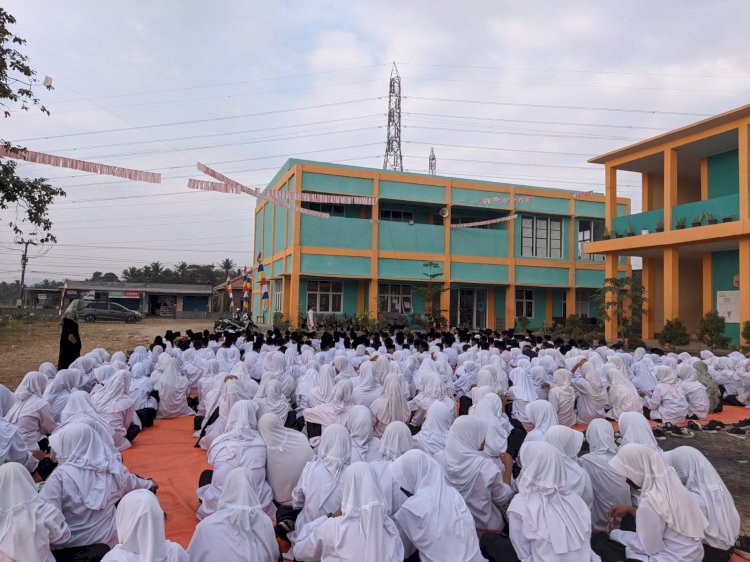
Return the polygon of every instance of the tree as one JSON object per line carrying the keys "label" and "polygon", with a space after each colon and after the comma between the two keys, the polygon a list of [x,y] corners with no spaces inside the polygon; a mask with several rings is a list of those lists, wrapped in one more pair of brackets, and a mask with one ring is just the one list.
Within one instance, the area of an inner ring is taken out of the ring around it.
{"label": "tree", "polygon": [[697,335],[700,340],[708,346],[712,351],[717,348],[721,349],[725,349],[729,346],[730,339],[724,335],[726,327],[726,320],[715,311],[709,311],[699,322],[699,327]]}
{"label": "tree", "polygon": [[190,268],[188,263],[184,261],[181,261],[175,265],[175,272],[183,281],[187,276],[189,272]]}
{"label": "tree", "polygon": [[143,282],[144,276],[143,271],[139,268],[132,266],[122,270],[122,277],[123,281],[132,283],[137,282]]}
{"label": "tree", "polygon": [[450,288],[443,286],[441,280],[443,273],[440,269],[440,263],[429,261],[422,264],[424,270],[422,274],[426,279],[426,286],[413,286],[413,292],[424,299],[427,323],[428,330],[441,330],[446,328],[447,323],[446,318],[442,316],[440,306],[440,296]]}
{"label": "tree", "polygon": [[143,267],[149,282],[160,282],[165,270],[162,264],[158,262],[153,262],[148,266]]}
{"label": "tree", "polygon": [[746,353],[750,352],[750,321],[746,321],[742,324],[741,335],[745,343],[744,344],[741,349],[742,353]]}
{"label": "tree", "polygon": [[616,319],[618,329],[618,337],[624,340],[636,323],[635,318],[640,316],[642,310],[647,301],[644,295],[644,289],[642,283],[632,277],[618,277],[605,279],[604,287],[595,291],[592,295],[591,300],[598,307],[602,320]]}
{"label": "tree", "polygon": [[[66,196],[64,191],[54,187],[43,178],[25,179],[16,175],[17,163],[10,160],[1,160],[0,165],[0,211],[14,207],[18,210],[8,224],[17,236],[23,234],[25,227],[31,226],[38,236],[39,244],[56,240],[51,232],[52,224],[47,211],[56,196]],[[35,73],[28,64],[28,57],[14,47],[25,45],[25,40],[10,31],[9,27],[16,23],[16,18],[0,7],[0,105],[6,118],[11,116],[11,105],[27,112],[32,107],[37,107],[49,116],[49,112],[34,94],[33,87],[40,85]],[[0,143],[7,150],[14,152],[22,151],[23,147],[17,146],[0,139]]]}
{"label": "tree", "polygon": [[661,345],[671,345],[674,350],[678,346],[683,346],[689,344],[689,335],[685,325],[678,317],[670,320],[667,320],[660,334],[659,341]]}
{"label": "tree", "polygon": [[235,267],[235,263],[230,258],[226,258],[219,264],[219,268],[224,271],[224,278],[231,276],[232,271]]}

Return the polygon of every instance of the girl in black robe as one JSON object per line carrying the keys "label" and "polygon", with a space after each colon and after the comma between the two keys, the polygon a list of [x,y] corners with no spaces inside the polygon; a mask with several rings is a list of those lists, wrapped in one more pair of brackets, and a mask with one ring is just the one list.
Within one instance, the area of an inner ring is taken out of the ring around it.
{"label": "girl in black robe", "polygon": [[58,370],[63,369],[67,369],[71,363],[80,357],[81,347],[81,343],[78,324],[78,311],[84,308],[85,302],[80,299],[73,300],[64,313],[61,318],[61,328],[60,349],[58,363]]}

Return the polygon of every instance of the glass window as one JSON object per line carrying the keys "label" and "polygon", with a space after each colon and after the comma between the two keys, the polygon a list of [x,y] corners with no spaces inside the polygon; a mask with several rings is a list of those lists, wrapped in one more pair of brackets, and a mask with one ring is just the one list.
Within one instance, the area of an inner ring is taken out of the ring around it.
{"label": "glass window", "polygon": [[409,314],[413,312],[412,307],[412,291],[410,285],[387,284],[379,284],[379,292],[378,299],[380,312],[389,312],[403,314]]}
{"label": "glass window", "polygon": [[534,315],[534,290],[518,289],[516,291],[516,317],[520,317],[524,316],[531,319]]}
{"label": "glass window", "polygon": [[332,216],[345,217],[345,207],[342,205],[337,205],[317,203],[305,203],[305,208],[321,212],[328,213]]}
{"label": "glass window", "polygon": [[413,213],[410,211],[395,210],[387,209],[380,209],[380,219],[386,221],[404,222],[408,222],[413,221]]}
{"label": "glass window", "polygon": [[274,287],[273,308],[274,312],[282,312],[282,296],[283,282],[281,281],[276,282]]}
{"label": "glass window", "polygon": [[580,291],[576,291],[576,314],[581,317],[586,317],[586,318],[590,316],[590,295],[588,292]]}
{"label": "glass window", "polygon": [[605,226],[604,220],[582,219],[578,223],[578,259],[585,261],[603,262],[605,258],[602,254],[588,254],[584,252],[584,243],[602,240]]}
{"label": "glass window", "polygon": [[308,309],[312,305],[316,306],[319,313],[329,314],[332,313],[343,313],[342,305],[343,301],[343,283],[339,281],[308,281],[307,286],[307,305]]}
{"label": "glass window", "polygon": [[563,237],[562,220],[558,218],[546,217],[523,216],[521,220],[521,256],[532,257],[562,259],[563,255]]}

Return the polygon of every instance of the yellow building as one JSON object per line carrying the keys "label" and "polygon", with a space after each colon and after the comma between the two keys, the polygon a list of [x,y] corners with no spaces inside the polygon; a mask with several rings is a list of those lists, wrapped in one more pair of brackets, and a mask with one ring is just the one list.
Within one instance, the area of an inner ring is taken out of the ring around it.
{"label": "yellow building", "polygon": [[[654,338],[661,330],[666,320],[680,317],[692,335],[696,333],[701,315],[716,309],[727,321],[727,334],[738,345],[742,323],[750,319],[750,104],[594,158],[588,162],[605,165],[606,197],[606,224],[612,238],[587,244],[585,252],[605,254],[607,278],[616,276],[618,258],[622,256],[639,256],[643,258],[643,281],[648,302],[644,309],[642,334],[644,338]],[[617,171],[637,172],[642,176],[642,213],[628,216],[617,216]],[[617,334],[614,320],[606,323],[606,337],[613,340]]]}

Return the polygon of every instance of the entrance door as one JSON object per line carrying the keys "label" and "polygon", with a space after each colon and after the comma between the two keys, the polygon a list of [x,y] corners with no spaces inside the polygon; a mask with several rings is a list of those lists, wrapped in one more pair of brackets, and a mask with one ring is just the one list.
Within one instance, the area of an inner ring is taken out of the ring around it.
{"label": "entrance door", "polygon": [[466,326],[471,328],[475,328],[475,290],[472,288],[461,288],[459,291],[459,300],[458,311],[459,317],[458,322],[459,326]]}

